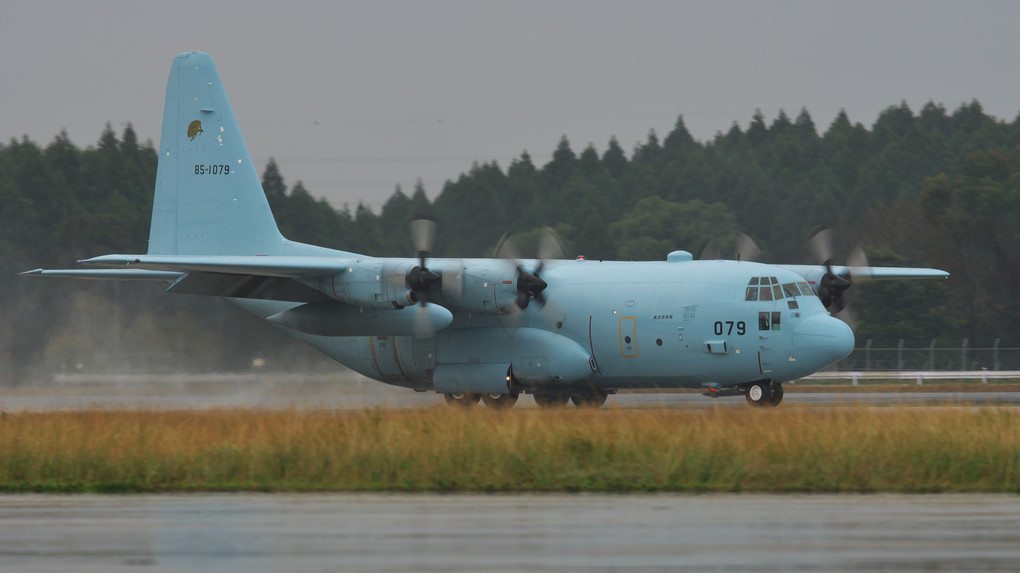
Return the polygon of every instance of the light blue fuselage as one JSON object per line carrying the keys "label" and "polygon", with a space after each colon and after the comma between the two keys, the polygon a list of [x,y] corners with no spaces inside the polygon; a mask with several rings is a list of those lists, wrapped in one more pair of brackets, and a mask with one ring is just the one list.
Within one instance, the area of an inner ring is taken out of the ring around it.
{"label": "light blue fuselage", "polygon": [[[558,354],[581,351],[592,361],[584,379],[558,380],[554,377],[537,384],[539,390],[567,389],[582,384],[606,390],[633,388],[727,387],[767,378],[781,383],[810,374],[848,355],[855,344],[852,332],[844,322],[830,316],[814,294],[784,295],[781,300],[746,301],[750,280],[775,277],[779,286],[804,282],[801,276],[771,265],[733,261],[632,262],[579,260],[549,262],[542,274],[550,285],[546,291],[547,305],[532,304],[525,310],[502,316],[455,310],[453,323],[430,338],[419,339],[409,336],[322,337],[288,331],[312,344],[332,358],[369,377],[396,385],[431,391],[434,372],[445,365],[476,365],[478,374],[486,372],[484,365],[492,365],[490,374],[500,385],[507,365],[518,367],[523,359],[540,364],[543,359],[557,368]],[[517,352],[515,334],[527,329],[554,333],[541,355],[530,350],[526,357]],[[259,315],[267,316],[295,305],[246,300],[237,302]],[[506,267],[506,261],[478,260],[479,266]],[[441,269],[446,261],[438,259],[430,265]],[[392,312],[414,312],[410,308]]]}

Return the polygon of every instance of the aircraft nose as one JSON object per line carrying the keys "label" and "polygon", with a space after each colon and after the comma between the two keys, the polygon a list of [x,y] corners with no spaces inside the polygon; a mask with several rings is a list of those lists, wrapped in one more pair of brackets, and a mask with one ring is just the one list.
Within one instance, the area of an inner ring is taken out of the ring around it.
{"label": "aircraft nose", "polygon": [[802,321],[795,329],[793,333],[794,346],[802,357],[811,356],[817,368],[821,368],[846,357],[853,351],[855,341],[853,333],[849,326],[842,321],[829,315],[818,314]]}

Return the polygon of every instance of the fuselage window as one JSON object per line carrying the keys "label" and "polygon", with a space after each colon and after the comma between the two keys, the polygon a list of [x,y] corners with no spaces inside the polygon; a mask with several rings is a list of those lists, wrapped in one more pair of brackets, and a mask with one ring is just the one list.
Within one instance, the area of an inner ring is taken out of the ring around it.
{"label": "fuselage window", "polygon": [[780,330],[781,318],[781,312],[771,312],[771,327],[774,332]]}
{"label": "fuselage window", "polygon": [[[758,287],[754,286],[755,287],[746,287],[745,301],[758,301]],[[756,280],[755,278],[751,280]]]}
{"label": "fuselage window", "polygon": [[759,331],[766,331],[770,330],[770,312],[759,312]]}

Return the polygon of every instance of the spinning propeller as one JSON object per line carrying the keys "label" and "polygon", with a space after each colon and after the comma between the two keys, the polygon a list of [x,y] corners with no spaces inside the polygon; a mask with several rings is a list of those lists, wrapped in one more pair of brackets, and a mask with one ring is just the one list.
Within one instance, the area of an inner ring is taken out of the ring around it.
{"label": "spinning propeller", "polygon": [[407,286],[411,289],[413,301],[423,304],[427,301],[427,291],[441,281],[441,276],[427,268],[426,259],[431,250],[436,232],[436,222],[426,219],[417,219],[410,222],[410,231],[413,244],[420,264],[414,267],[407,273],[406,280]]}
{"label": "spinning propeller", "polygon": [[[761,254],[761,250],[755,239],[746,232],[742,232],[737,233],[737,238],[734,247],[734,257],[737,260],[750,261],[757,261]],[[721,244],[712,238],[703,242],[698,252],[697,260],[703,260],[722,259],[724,250]]]}
{"label": "spinning propeller", "polygon": [[814,231],[809,240],[809,244],[816,260],[826,267],[826,271],[819,281],[818,292],[819,299],[826,308],[830,308],[833,312],[838,313],[845,308],[844,293],[851,285],[855,268],[863,268],[868,266],[866,256],[860,245],[856,246],[847,258],[846,270],[838,275],[833,269],[833,231],[831,227],[824,226]]}
{"label": "spinning propeller", "polygon": [[441,282],[442,276],[427,268],[426,261],[427,257],[431,250],[436,232],[436,222],[426,219],[417,219],[410,222],[410,233],[419,263],[408,272],[405,280],[410,292],[409,299],[418,304],[415,319],[415,336],[419,338],[428,338],[436,334],[430,322],[426,305],[429,301],[428,292],[432,287]]}
{"label": "spinning propeller", "polygon": [[516,285],[517,295],[515,301],[517,307],[522,310],[528,307],[533,298],[544,306],[546,302],[544,291],[549,284],[540,277],[547,260],[563,258],[564,248],[552,229],[546,226],[541,232],[538,243],[538,253],[539,261],[536,267],[530,272],[525,269],[519,257],[517,249],[509,233],[503,235],[496,249],[497,257],[507,259],[514,263],[517,273]]}

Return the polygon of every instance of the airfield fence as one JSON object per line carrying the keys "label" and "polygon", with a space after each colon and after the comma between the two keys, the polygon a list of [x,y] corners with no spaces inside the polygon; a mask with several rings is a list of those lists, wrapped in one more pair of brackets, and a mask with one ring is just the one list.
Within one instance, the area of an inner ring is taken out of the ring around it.
{"label": "airfield fence", "polygon": [[847,358],[839,362],[830,371],[874,372],[937,371],[1020,371],[1020,346],[1016,341],[1004,344],[1001,339],[987,340],[941,340],[937,339],[923,340],[902,339],[898,340],[877,340],[867,339],[863,345],[859,344]]}

